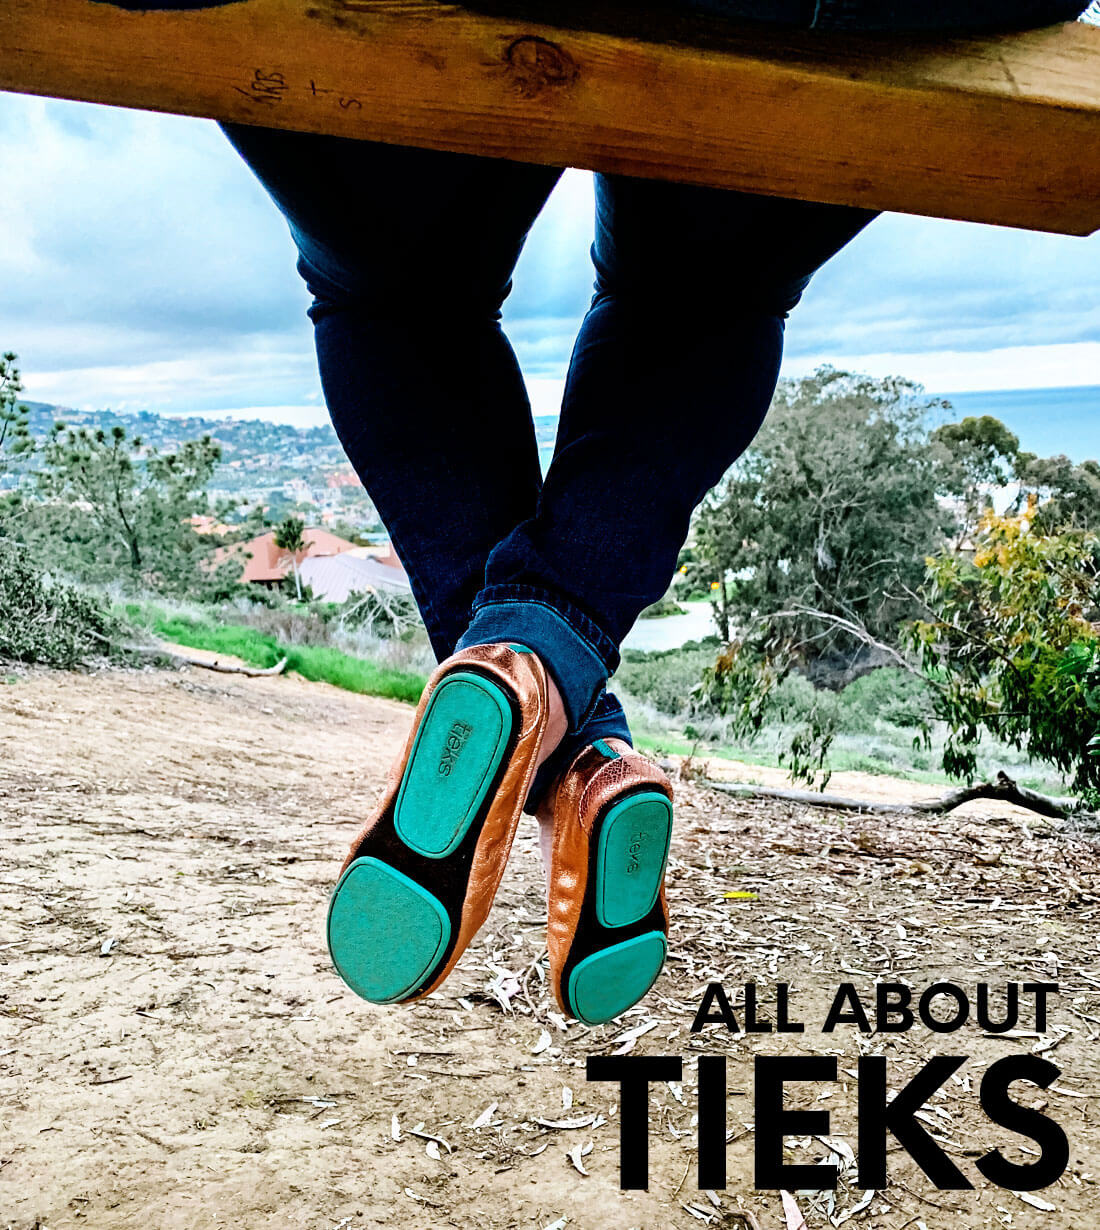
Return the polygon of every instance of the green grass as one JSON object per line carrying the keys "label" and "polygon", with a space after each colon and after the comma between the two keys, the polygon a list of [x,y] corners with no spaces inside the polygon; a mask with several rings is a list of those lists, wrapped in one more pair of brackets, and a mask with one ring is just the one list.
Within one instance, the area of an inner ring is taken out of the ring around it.
{"label": "green grass", "polygon": [[[941,787],[962,784],[939,770],[937,751],[918,757],[909,750],[908,739],[912,732],[897,731],[899,738],[896,746],[885,738],[870,743],[864,735],[839,734],[827,758],[832,772],[855,771]],[[726,743],[692,739],[675,729],[663,728],[632,712],[628,702],[627,713],[636,746],[641,750],[656,754],[687,755],[694,753],[698,760],[730,760],[754,766],[786,769],[778,757],[779,748],[786,746],[790,731],[783,728],[767,727],[755,743]],[[1029,761],[1025,754],[1010,748],[989,745],[980,749],[978,780],[987,779],[1002,768],[1022,786],[1059,796],[1069,793],[1067,783],[1047,766]]]}
{"label": "green grass", "polygon": [[[729,760],[753,766],[784,769],[775,750],[747,744],[740,745],[714,744],[704,740],[693,740],[674,733],[651,733],[642,728],[642,733],[638,733],[638,724],[631,722],[635,744],[640,750],[673,755],[688,755],[694,753],[698,760]],[[884,765],[859,754],[850,753],[842,748],[830,753],[829,766],[833,772],[856,771],[901,779],[920,783],[949,785],[951,781],[945,774],[898,765]]]}
{"label": "green grass", "polygon": [[157,607],[128,603],[123,609],[126,619],[146,628],[159,638],[188,647],[237,657],[247,664],[263,668],[274,666],[283,656],[287,658],[287,668],[312,681],[324,682],[353,692],[390,698],[416,704],[427,681],[424,675],[383,666],[330,647],[286,645],[270,634],[239,625],[218,625],[205,620],[169,615]]}

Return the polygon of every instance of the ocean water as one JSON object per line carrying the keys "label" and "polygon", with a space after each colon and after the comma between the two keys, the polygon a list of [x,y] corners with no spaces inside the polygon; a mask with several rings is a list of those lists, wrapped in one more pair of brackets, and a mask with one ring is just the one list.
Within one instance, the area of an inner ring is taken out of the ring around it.
{"label": "ocean water", "polygon": [[1000,420],[1019,437],[1022,448],[1042,456],[1066,455],[1075,462],[1100,458],[1100,385],[1077,387],[934,394],[951,402],[953,409],[945,421],[957,421],[966,416],[990,415]]}

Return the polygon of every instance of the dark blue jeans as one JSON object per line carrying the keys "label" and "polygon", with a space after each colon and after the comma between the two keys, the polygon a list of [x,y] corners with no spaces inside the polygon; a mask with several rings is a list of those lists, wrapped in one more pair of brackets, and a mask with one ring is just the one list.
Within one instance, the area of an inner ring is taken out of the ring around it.
{"label": "dark blue jeans", "polygon": [[750,442],[763,420],[778,377],[785,320],[817,268],[871,220],[868,211],[609,175],[596,175],[595,291],[569,363],[555,453],[542,481],[530,408],[517,360],[500,326],[501,310],[527,232],[561,174],[560,168],[249,127],[227,126],[227,133],[285,215],[300,253],[299,268],[314,298],[311,309],[324,394],[339,438],[388,527],[439,657],[470,644],[508,639],[528,645],[542,656],[563,694],[572,733],[548,773],[583,741],[629,734],[619,703],[603,687],[619,662],[619,644],[643,608],[666,592],[694,507]]}
{"label": "dark blue jeans", "polygon": [[[595,293],[571,355],[553,461],[542,480],[528,399],[515,356],[500,326],[501,307],[528,231],[561,174],[560,168],[228,124],[224,130],[284,213],[299,251],[298,267],[308,285],[323,389],[334,426],[405,564],[434,649],[441,658],[468,644],[507,640],[538,651],[559,684],[569,717],[570,737],[545,767],[542,782],[583,743],[611,735],[630,739],[621,707],[604,685],[618,664],[620,643],[642,609],[666,591],[695,506],[751,441],[766,413],[779,371],[785,320],[818,268],[872,220],[871,212],[614,175],[596,174]],[[860,0],[788,0],[768,7],[753,0],[694,0],[694,7],[809,25],[900,27],[934,11],[936,25],[1037,24],[1074,14],[1075,0],[941,0],[925,5]]]}

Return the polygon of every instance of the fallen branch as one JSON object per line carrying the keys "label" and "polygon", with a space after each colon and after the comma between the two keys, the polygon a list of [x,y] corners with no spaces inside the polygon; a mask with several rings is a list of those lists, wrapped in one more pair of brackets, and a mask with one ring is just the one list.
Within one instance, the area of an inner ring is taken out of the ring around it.
{"label": "fallen branch", "polygon": [[178,663],[199,667],[220,673],[237,674],[252,677],[274,676],[284,673],[289,659],[285,656],[271,668],[261,668],[220,663],[217,659],[210,661],[171,651],[159,646],[124,645],[119,648],[126,652],[162,657]]}
{"label": "fallen branch", "polygon": [[877,649],[895,662],[897,666],[922,682],[925,686],[945,692],[947,687],[930,677],[895,648],[874,637],[867,628],[857,621],[818,609],[797,604],[791,609],[771,613],[757,621],[762,623],[781,618],[814,618],[846,632],[870,648]]}
{"label": "fallen branch", "polygon": [[185,655],[169,654],[173,660],[221,673],[240,674],[249,677],[273,676],[284,673],[289,659],[285,656],[271,668],[260,668],[222,664],[216,660],[209,662]]}
{"label": "fallen branch", "polygon": [[937,799],[914,801],[910,803],[888,803],[860,800],[810,791],[788,790],[758,786],[746,783],[727,783],[704,778],[700,784],[715,790],[744,797],[770,798],[824,808],[874,814],[896,814],[914,812],[929,814],[945,814],[970,801],[978,799],[991,799],[1014,804],[1054,819],[1065,819],[1071,816],[1085,814],[1086,810],[1080,801],[1069,797],[1052,797],[1019,785],[1001,770],[993,780],[951,790]]}

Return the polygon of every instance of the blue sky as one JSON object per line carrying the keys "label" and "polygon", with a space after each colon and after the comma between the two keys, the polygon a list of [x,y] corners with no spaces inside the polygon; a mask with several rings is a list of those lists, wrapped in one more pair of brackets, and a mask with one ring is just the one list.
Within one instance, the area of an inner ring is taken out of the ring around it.
{"label": "blue sky", "polygon": [[[303,287],[294,270],[294,253],[285,224],[213,123],[202,121],[0,94],[0,136],[5,154],[0,197],[0,346],[20,353],[27,397],[69,405],[257,416],[298,423],[324,421]],[[788,324],[785,374],[799,375],[824,362],[879,374],[896,372],[922,381],[932,392],[1100,384],[1100,234],[1085,240],[894,215],[881,218],[820,273]],[[569,171],[539,219],[520,262],[505,318],[539,412],[554,412],[573,338],[590,296],[591,177]]]}

